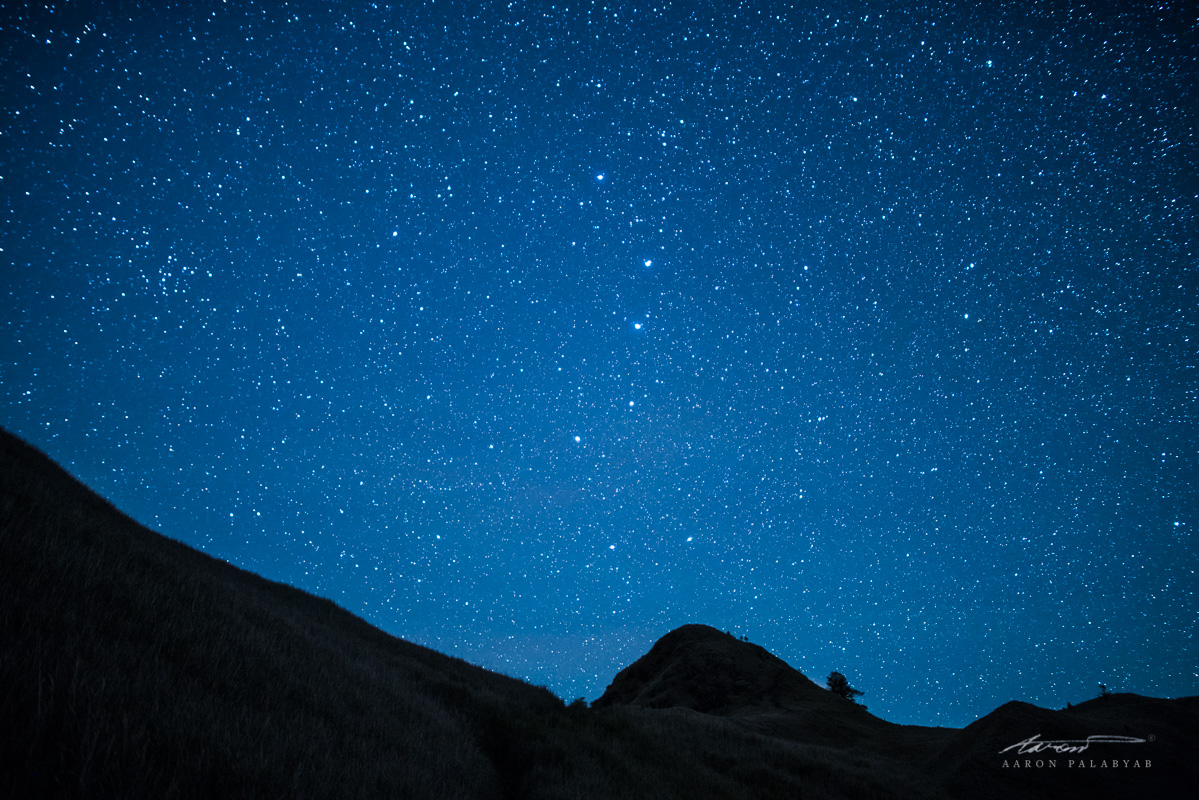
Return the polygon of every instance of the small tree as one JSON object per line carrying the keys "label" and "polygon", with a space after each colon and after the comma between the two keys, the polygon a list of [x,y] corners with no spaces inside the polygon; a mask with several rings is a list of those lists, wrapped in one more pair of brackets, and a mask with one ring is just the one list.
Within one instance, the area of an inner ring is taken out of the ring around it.
{"label": "small tree", "polygon": [[865,693],[850,686],[846,677],[838,672],[835,671],[830,673],[827,680],[827,689],[838,696],[850,701],[852,703],[857,703],[857,698]]}

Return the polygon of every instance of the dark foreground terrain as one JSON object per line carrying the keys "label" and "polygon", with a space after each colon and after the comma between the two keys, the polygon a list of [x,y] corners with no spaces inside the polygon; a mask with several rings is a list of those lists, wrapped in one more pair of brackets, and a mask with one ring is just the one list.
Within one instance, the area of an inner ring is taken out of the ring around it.
{"label": "dark foreground terrain", "polygon": [[[143,528],[77,482],[37,450],[0,430],[0,798],[338,797],[479,798],[1061,798],[1188,797],[1199,782],[1199,698],[1166,700],[1116,694],[1057,712],[1012,702],[962,730],[895,726],[824,690],[763,649],[702,625],[687,625],[663,637],[644,657],[619,674],[594,706],[566,705],[550,692],[389,636],[325,600],[238,569]],[[1041,741],[1117,735],[1143,741],[1092,744],[1082,753],[1018,752],[1012,745],[1038,735]]]}

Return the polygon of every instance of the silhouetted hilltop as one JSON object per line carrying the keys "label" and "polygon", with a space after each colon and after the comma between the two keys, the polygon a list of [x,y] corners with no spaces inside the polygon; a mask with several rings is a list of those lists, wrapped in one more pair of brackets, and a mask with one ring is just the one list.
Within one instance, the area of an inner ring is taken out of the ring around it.
{"label": "silhouetted hilltop", "polygon": [[[821,688],[764,649],[698,624],[670,632],[616,679],[593,708],[566,706],[550,692],[392,637],[324,599],[253,575],[144,528],[98,497],[35,449],[0,429],[0,798],[529,798],[774,798],[1125,797],[1141,790],[1156,797],[1186,797],[1199,779],[1191,753],[1199,740],[1197,698],[1168,701],[1118,694],[1058,713],[1012,702],[961,731],[892,725]],[[1036,733],[1045,738],[1119,734],[1146,739],[1145,743],[1110,745],[1120,758],[1151,757],[1154,771],[1093,771],[1088,775],[1001,767],[1000,749]]]}
{"label": "silhouetted hilltop", "polygon": [[[930,760],[929,766],[944,776],[947,787],[954,793],[980,798],[1051,798],[1077,796],[1115,799],[1143,795],[1147,797],[1182,797],[1199,785],[1199,765],[1194,756],[1194,746],[1199,740],[1199,697],[1166,700],[1130,694],[1115,694],[1087,701],[1066,710],[1052,710],[1021,702],[1011,701],[956,733],[948,745]],[[1087,741],[1091,736],[1126,737],[1126,741]],[[1056,747],[1039,745],[1045,742],[1067,743]]]}
{"label": "silhouetted hilltop", "polygon": [[616,675],[610,686],[594,704],[597,708],[621,704],[657,708],[683,707],[706,713],[728,715],[751,710],[776,709],[808,704],[820,705],[835,714],[852,710],[852,704],[833,695],[763,648],[705,625],[690,623],[668,633],[656,642],[647,654]]}
{"label": "silhouetted hilltop", "polygon": [[[865,708],[838,697],[763,648],[706,625],[688,624],[668,633],[655,643],[647,654],[619,673],[594,707],[634,706],[660,709],[683,708],[737,719],[742,726],[761,733],[811,744],[839,746],[867,746],[887,754],[903,751],[917,731],[922,739],[942,740],[944,730],[892,725],[869,714]],[[907,732],[901,743],[892,734],[900,728]]]}

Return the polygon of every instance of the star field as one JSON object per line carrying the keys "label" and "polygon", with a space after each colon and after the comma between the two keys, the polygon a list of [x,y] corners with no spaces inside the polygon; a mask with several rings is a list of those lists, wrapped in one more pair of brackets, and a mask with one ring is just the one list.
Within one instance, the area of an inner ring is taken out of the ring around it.
{"label": "star field", "polygon": [[1166,697],[1197,693],[1199,401],[1195,10],[1184,2],[1092,7],[1082,3],[873,4],[513,2],[317,3],[17,4],[0,12],[1,146],[0,420],[142,523],[227,561],[329,598],[389,632],[573,696],[598,697],[614,674],[676,625],[697,621],[749,636],[819,682],[833,669],[845,673],[874,713],[895,722],[962,726],[1012,698],[1055,707],[1093,697],[1099,686]]}

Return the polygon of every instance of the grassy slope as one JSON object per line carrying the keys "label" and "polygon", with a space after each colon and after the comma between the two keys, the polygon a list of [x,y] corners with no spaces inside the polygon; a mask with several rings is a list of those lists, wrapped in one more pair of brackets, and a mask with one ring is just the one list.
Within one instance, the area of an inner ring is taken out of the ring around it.
{"label": "grassy slope", "polygon": [[5,732],[4,757],[29,768],[6,776],[23,782],[23,791],[150,796],[226,794],[294,796],[363,795],[385,787],[425,796],[500,796],[502,777],[489,761],[489,719],[513,703],[537,710],[556,707],[551,694],[386,636],[330,603],[242,571],[143,529],[47,463],[41,455],[6,438],[3,444],[3,494],[0,498],[0,594],[3,684],[0,717],[17,722]]}
{"label": "grassy slope", "polygon": [[685,712],[568,709],[549,692],[388,636],[326,600],[257,577],[160,536],[127,518],[25,443],[0,431],[0,720],[0,797],[26,797],[639,797],[901,797],[921,795],[904,770],[873,758],[759,736],[726,720]]}

